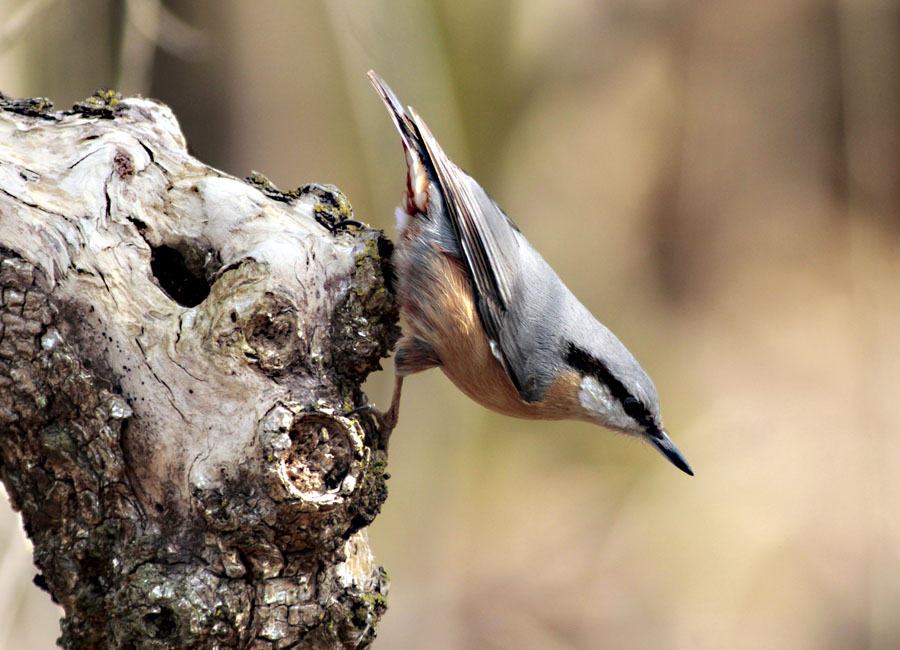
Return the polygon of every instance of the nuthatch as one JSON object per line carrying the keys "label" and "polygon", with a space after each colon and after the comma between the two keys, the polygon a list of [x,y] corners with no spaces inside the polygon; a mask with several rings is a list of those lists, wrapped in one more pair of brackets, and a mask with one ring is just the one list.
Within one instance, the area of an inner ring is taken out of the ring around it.
{"label": "nuthatch", "polygon": [[415,109],[404,110],[396,95],[373,70],[367,74],[385,103],[402,140],[408,166],[405,200],[397,210],[398,232],[393,260],[403,333],[395,348],[396,379],[390,410],[376,415],[386,435],[396,426],[403,377],[439,366],[451,381],[473,400],[495,411],[518,418],[582,420],[646,440],[684,472],[694,475],[686,460],[663,428],[655,385],[625,346],[580,303],[504,212],[476,182],[449,159]]}

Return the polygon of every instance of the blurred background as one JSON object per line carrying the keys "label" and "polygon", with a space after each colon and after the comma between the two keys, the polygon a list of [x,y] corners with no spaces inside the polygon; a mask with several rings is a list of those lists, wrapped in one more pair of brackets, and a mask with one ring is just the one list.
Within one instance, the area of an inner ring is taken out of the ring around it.
{"label": "blurred background", "polygon": [[[437,371],[407,381],[400,423],[392,438],[390,496],[369,534],[374,553],[392,577],[389,607],[374,648],[488,649],[695,648],[900,648],[900,240],[900,6],[896,0],[493,0],[328,0],[314,1],[0,0],[0,91],[13,96],[46,96],[63,109],[102,86],[156,98],[173,107],[196,157],[240,178],[257,169],[284,190],[309,182],[334,183],[348,195],[358,218],[390,232],[406,174],[399,139],[364,73],[374,67],[424,117],[448,153],[493,195],[583,302],[628,345],[657,383],[667,427],[697,473],[687,478],[647,446],[581,423],[526,423],[495,415],[469,402]],[[0,505],[0,648],[51,648],[60,612],[30,582],[34,572],[20,522],[4,501]],[[392,365],[365,387],[373,402],[389,402]]]}

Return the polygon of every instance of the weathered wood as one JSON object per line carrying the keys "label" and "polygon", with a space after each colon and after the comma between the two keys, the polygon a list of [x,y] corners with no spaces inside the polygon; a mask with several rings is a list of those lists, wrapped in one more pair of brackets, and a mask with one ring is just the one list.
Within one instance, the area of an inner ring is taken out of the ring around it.
{"label": "weathered wood", "polygon": [[35,545],[36,581],[65,607],[61,643],[66,648],[268,647],[338,648],[367,646],[385,606],[386,579],[370,553],[365,532],[385,498],[386,453],[369,417],[348,414],[366,399],[359,386],[396,338],[396,310],[386,286],[391,245],[380,232],[349,222],[350,206],[336,187],[309,186],[284,194],[260,177],[241,182],[188,156],[176,119],[167,107],[149,100],[100,93],[67,112],[55,112],[42,100],[0,101],[0,476]]}

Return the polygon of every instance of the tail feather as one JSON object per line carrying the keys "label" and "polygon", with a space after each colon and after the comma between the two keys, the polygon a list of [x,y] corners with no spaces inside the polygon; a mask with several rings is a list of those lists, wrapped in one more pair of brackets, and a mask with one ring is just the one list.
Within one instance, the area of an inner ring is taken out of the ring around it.
{"label": "tail feather", "polygon": [[414,123],[393,91],[387,84],[373,69],[366,73],[370,81],[384,102],[393,121],[402,138],[404,146],[411,151],[418,152],[422,151],[421,139]]}
{"label": "tail feather", "polygon": [[[367,75],[384,102],[399,133],[406,153],[407,171],[407,190],[404,211],[407,217],[427,214],[429,201],[429,187],[433,186],[432,180],[436,178],[433,164],[419,127],[414,118],[415,114],[412,108],[404,109],[398,98],[387,84],[375,72],[370,70]],[[398,232],[404,233],[409,220],[398,215]]]}

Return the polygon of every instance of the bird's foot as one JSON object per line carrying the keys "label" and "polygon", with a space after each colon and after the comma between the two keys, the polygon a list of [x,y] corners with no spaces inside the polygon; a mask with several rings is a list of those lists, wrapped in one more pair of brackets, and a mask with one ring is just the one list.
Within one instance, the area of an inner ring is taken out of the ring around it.
{"label": "bird's foot", "polygon": [[369,403],[350,411],[348,415],[365,412],[370,414],[375,418],[381,437],[381,446],[387,452],[390,435],[398,423],[399,405],[403,380],[403,376],[396,375],[393,395],[391,404],[387,411],[382,412],[376,408],[373,404]]}
{"label": "bird's foot", "polygon": [[347,415],[351,416],[363,413],[372,415],[375,420],[380,436],[383,448],[387,450],[389,438],[397,423],[398,419],[398,409],[393,405],[386,411],[382,411],[376,408],[374,404],[369,403],[351,410]]}

